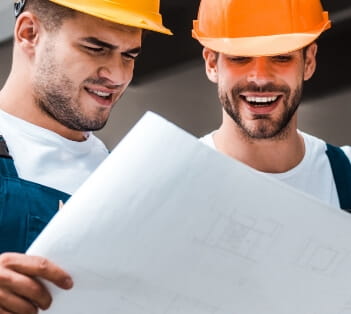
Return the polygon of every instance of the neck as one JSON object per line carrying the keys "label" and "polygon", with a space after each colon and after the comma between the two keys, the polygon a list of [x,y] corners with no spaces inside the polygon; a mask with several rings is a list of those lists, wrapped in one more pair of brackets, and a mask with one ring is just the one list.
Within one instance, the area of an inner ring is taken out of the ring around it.
{"label": "neck", "polygon": [[35,102],[31,86],[24,81],[27,76],[16,75],[12,72],[0,93],[0,109],[12,115],[31,123],[54,132],[70,140],[77,141],[82,141],[86,140],[86,132],[80,131],[72,130],[63,125],[43,111],[38,106]]}
{"label": "neck", "polygon": [[296,114],[288,126],[285,136],[281,138],[265,139],[250,139],[243,135],[241,129],[232,120],[228,123],[224,122],[219,129],[214,135],[214,142],[217,149],[221,152],[244,163],[253,168],[260,171],[270,173],[280,173],[288,171],[298,165],[303,159],[305,152],[304,142],[302,136],[297,132],[296,123]]}

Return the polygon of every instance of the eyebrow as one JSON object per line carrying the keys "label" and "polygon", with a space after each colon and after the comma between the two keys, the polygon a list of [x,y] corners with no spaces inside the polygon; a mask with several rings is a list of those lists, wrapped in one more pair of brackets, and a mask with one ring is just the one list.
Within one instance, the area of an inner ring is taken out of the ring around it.
{"label": "eyebrow", "polygon": [[[106,42],[100,40],[94,37],[85,37],[80,40],[82,40],[91,44],[102,47],[112,50],[115,50],[119,48],[119,47]],[[141,48],[139,45],[138,47],[132,48],[125,51],[123,52],[125,53],[138,54],[141,52]]]}

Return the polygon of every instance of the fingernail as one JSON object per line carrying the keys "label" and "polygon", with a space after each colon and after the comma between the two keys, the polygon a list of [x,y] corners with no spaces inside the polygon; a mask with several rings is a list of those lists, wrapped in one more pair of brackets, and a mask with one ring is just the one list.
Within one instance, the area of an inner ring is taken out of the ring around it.
{"label": "fingernail", "polygon": [[64,287],[67,289],[69,289],[73,287],[73,280],[69,277],[65,279],[64,282]]}

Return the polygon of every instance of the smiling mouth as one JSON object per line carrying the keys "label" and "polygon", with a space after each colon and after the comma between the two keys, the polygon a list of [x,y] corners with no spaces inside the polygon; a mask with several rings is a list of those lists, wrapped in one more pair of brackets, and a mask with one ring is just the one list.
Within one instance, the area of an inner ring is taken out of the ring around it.
{"label": "smiling mouth", "polygon": [[252,96],[240,96],[243,100],[251,106],[256,107],[266,107],[271,106],[271,105],[276,103],[282,96],[272,96],[266,97],[260,96],[262,97]]}
{"label": "smiling mouth", "polygon": [[89,93],[101,98],[101,99],[106,100],[112,100],[112,97],[113,93],[102,92],[102,91],[90,89],[89,88],[85,88],[85,90]]}

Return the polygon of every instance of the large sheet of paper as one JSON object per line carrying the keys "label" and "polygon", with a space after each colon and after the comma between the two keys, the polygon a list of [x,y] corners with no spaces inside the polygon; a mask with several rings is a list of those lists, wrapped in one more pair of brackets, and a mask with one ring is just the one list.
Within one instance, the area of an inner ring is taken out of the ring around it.
{"label": "large sheet of paper", "polygon": [[49,285],[55,299],[49,313],[94,314],[98,313],[133,314],[351,314],[351,216],[341,210],[325,206],[320,202],[281,183],[253,171],[246,166],[208,148],[194,137],[153,113],[147,113],[137,124],[54,218],[30,248],[28,254],[42,255],[51,259],[72,274],[76,286],[70,291],[64,291]]}

